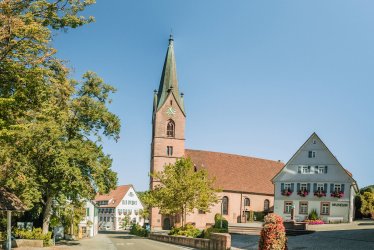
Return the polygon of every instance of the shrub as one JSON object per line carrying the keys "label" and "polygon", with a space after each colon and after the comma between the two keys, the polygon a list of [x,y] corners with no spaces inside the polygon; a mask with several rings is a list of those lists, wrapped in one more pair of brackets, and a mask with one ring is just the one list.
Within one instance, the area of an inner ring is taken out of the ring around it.
{"label": "shrub", "polygon": [[323,220],[318,219],[316,220],[305,220],[304,222],[308,223],[310,225],[316,225],[325,224]]}
{"label": "shrub", "polygon": [[228,229],[222,228],[208,227],[210,228],[205,229],[201,234],[199,237],[200,238],[210,238],[211,234],[214,233],[228,233]]}
{"label": "shrub", "polygon": [[7,239],[6,238],[6,234],[0,231],[0,241]]}
{"label": "shrub", "polygon": [[132,224],[131,229],[130,227],[130,232],[129,232],[130,234],[142,237],[148,237],[148,233],[149,234],[147,230],[138,224]]}
{"label": "shrub", "polygon": [[197,238],[200,234],[201,236],[201,231],[193,226],[194,225],[188,224],[182,227],[173,227],[171,231],[170,230],[169,235],[180,236],[184,236],[193,238]]}
{"label": "shrub", "polygon": [[282,250],[287,249],[287,240],[283,223],[282,217],[276,214],[271,214],[265,216],[263,228],[262,227],[259,243],[259,249],[262,250]]}
{"label": "shrub", "polygon": [[214,218],[215,222],[214,228],[221,228],[221,220],[222,222],[222,228],[227,230],[228,228],[228,221],[220,214],[216,214]]}
{"label": "shrub", "polygon": [[51,244],[51,240],[52,232],[48,232],[47,234],[43,234],[42,229],[40,228],[35,228],[31,231],[30,231],[26,229],[15,229],[14,234],[16,238],[21,239],[28,239],[43,240],[43,245],[46,246],[50,246]]}
{"label": "shrub", "polygon": [[316,210],[317,209],[312,209],[308,216],[308,219],[311,220],[318,220],[319,218],[318,219],[318,214]]}

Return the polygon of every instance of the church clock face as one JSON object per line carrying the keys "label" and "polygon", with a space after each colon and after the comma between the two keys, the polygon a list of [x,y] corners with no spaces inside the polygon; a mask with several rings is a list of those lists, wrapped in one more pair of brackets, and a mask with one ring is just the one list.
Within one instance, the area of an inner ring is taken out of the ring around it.
{"label": "church clock face", "polygon": [[173,107],[170,106],[167,110],[166,113],[169,117],[171,117],[175,115],[176,111]]}

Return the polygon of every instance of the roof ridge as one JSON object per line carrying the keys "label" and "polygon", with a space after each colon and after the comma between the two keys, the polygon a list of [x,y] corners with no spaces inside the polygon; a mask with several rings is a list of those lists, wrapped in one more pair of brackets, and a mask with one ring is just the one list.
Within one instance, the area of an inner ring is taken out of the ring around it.
{"label": "roof ridge", "polygon": [[241,155],[232,153],[219,152],[215,151],[200,150],[192,149],[185,149],[185,151],[197,151],[209,153],[220,154],[236,156],[245,158],[249,158],[262,160],[274,162],[278,163],[285,164],[285,163],[278,160],[273,160],[257,157]]}

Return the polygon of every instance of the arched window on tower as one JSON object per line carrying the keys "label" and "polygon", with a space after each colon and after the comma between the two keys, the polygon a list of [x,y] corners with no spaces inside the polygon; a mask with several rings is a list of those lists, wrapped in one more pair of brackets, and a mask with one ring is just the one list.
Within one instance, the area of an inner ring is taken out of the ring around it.
{"label": "arched window on tower", "polygon": [[270,203],[268,199],[265,199],[264,204],[264,211],[268,212],[266,211],[268,211],[270,207]]}
{"label": "arched window on tower", "polygon": [[175,124],[173,120],[169,120],[167,126],[167,137],[174,137],[175,135]]}
{"label": "arched window on tower", "polygon": [[224,196],[222,199],[222,214],[224,215],[228,215],[228,209],[229,201],[227,196]]}
{"label": "arched window on tower", "polygon": [[249,198],[245,198],[244,201],[244,206],[250,206],[250,199]]}

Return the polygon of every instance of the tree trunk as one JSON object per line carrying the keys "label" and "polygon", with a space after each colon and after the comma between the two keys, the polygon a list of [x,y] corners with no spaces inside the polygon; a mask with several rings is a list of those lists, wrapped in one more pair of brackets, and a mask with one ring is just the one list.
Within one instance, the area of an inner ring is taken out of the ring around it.
{"label": "tree trunk", "polygon": [[51,216],[52,203],[53,199],[51,196],[47,196],[47,198],[45,204],[43,216],[43,234],[44,234],[48,233],[49,229],[50,220]]}

